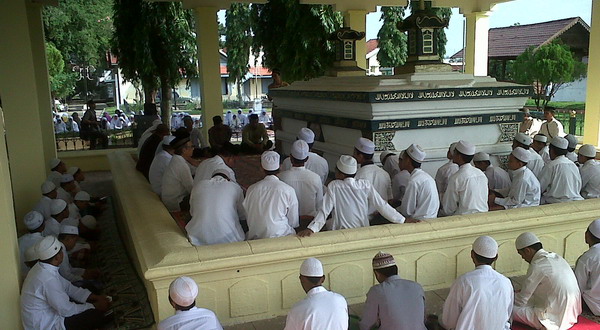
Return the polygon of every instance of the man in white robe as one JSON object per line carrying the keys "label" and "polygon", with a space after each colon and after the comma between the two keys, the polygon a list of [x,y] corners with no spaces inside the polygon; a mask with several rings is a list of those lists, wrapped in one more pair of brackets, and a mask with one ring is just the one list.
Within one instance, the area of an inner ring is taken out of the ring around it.
{"label": "man in white robe", "polygon": [[530,152],[530,157],[527,166],[534,174],[538,179],[545,164],[543,160],[539,154],[530,146],[533,142],[531,137],[523,133],[517,133],[513,141],[512,148],[513,149],[520,147]]}
{"label": "man in white robe", "polygon": [[579,168],[582,182],[581,187],[581,196],[586,199],[595,198],[600,198],[600,161],[595,160],[596,154],[596,149],[593,145],[587,144],[579,148],[578,158],[578,162],[582,164]]}
{"label": "man in white robe", "polygon": [[162,124],[162,120],[158,118],[153,121],[151,126],[143,132],[138,141],[137,152],[138,156],[141,150],[141,149],[147,138],[151,136],[158,126],[158,125]]}
{"label": "man in white robe", "polygon": [[[393,199],[392,204],[394,206],[398,205],[402,200],[406,191],[407,186],[411,176],[409,171],[400,169],[400,164],[406,156],[404,149],[397,157],[396,167],[398,167],[398,170],[395,175],[391,177],[392,179],[392,195]],[[388,159],[392,158],[393,157],[388,157]]]}
{"label": "man in white robe", "polygon": [[194,177],[194,185],[196,185],[199,181],[211,179],[215,170],[222,169],[226,171],[229,179],[233,182],[237,182],[236,180],[235,173],[232,168],[235,164],[236,159],[234,147],[231,143],[227,143],[217,150],[217,154],[213,157],[204,160],[197,166]]}
{"label": "man in white robe", "polygon": [[160,196],[162,191],[162,179],[165,170],[168,166],[171,160],[174,153],[174,149],[169,145],[175,138],[175,136],[169,135],[163,138],[161,145],[162,146],[161,150],[154,158],[151,164],[148,177],[153,191]]}
{"label": "man in white robe", "polygon": [[578,160],[578,156],[575,152],[578,142],[578,140],[576,136],[572,134],[568,134],[564,137],[568,142],[567,153],[565,156],[570,160],[577,164],[579,166]]}
{"label": "man in white robe", "polygon": [[170,143],[174,149],[174,154],[163,174],[162,183],[161,199],[170,212],[181,211],[187,211],[189,208],[189,198],[193,185],[193,179],[191,174],[191,170],[185,158],[190,158],[193,152],[193,147],[190,142],[189,138],[176,138]]}
{"label": "man in white robe", "polygon": [[425,160],[426,154],[419,145],[412,144],[404,153],[404,157],[400,160],[400,169],[411,174],[399,209],[401,214],[405,217],[419,220],[436,218],[439,210],[439,198],[436,185],[434,179],[427,173],[420,168],[423,161]]}
{"label": "man in white robe", "polygon": [[544,162],[544,164],[546,164],[551,161],[549,154],[549,149],[547,145],[547,141],[548,141],[547,137],[541,134],[538,134],[533,137],[533,141],[531,146],[542,158]]}
{"label": "man in white robe", "polygon": [[[315,134],[311,129],[304,127],[298,132],[297,139],[305,141],[309,147],[309,152],[308,156],[309,158],[305,164],[305,168],[317,174],[320,178],[323,184],[325,184],[329,173],[329,167],[328,163],[324,158],[317,154],[311,151],[313,147],[315,139]],[[291,162],[289,157],[283,161],[281,166],[281,170],[285,171],[289,170],[292,166]]]}
{"label": "man in white robe", "polygon": [[47,180],[52,181],[55,185],[57,187],[61,186],[60,185],[62,174],[68,173],[67,172],[67,167],[65,163],[61,160],[57,158],[53,158],[55,159],[50,160],[49,164],[50,172],[48,176]]}
{"label": "man in white robe", "polygon": [[[373,159],[375,147],[374,143],[370,140],[365,138],[359,138],[355,144],[354,152],[353,156],[357,161],[360,166],[355,175],[355,179],[359,180],[362,179],[370,182],[374,188],[385,201],[389,200],[393,198],[391,183],[391,179],[388,173],[374,163]],[[370,213],[375,212],[375,206],[370,206]]]}
{"label": "man in white robe", "polygon": [[383,151],[380,155],[380,161],[384,170],[389,174],[392,179],[393,179],[396,174],[400,172],[399,164],[399,155],[389,151]]}
{"label": "man in white robe", "polygon": [[508,166],[512,173],[512,182],[510,187],[496,190],[500,196],[493,193],[490,194],[489,205],[490,210],[498,210],[523,207],[536,206],[540,205],[540,198],[541,194],[539,181],[526,165],[530,156],[530,152],[520,147],[516,147],[509,156]]}
{"label": "man in white robe", "polygon": [[479,152],[474,155],[473,162],[474,166],[481,170],[486,176],[488,180],[488,187],[493,190],[498,189],[502,189],[510,187],[511,181],[508,172],[501,168],[491,165],[490,159],[490,155],[484,152]]}
{"label": "man in white robe", "polygon": [[590,248],[578,258],[575,268],[575,274],[583,300],[583,310],[589,310],[595,315],[600,315],[600,219],[595,219],[588,227],[585,233],[585,241]]}
{"label": "man in white robe", "polygon": [[18,243],[20,255],[21,267],[21,274],[27,274],[30,268],[26,265],[25,256],[25,252],[31,247],[44,238],[42,234],[44,227],[44,218],[42,214],[36,211],[30,211],[25,215],[24,219],[24,223],[29,232],[23,235],[18,238]]}
{"label": "man in white robe", "polygon": [[[60,233],[60,226],[63,221],[68,218],[69,214],[68,205],[64,200],[60,199],[54,199],[51,203],[51,217],[45,220],[45,227],[43,231],[43,235],[47,236],[51,235],[57,237]],[[78,224],[78,221],[75,222]]]}
{"label": "man in white robe", "polygon": [[565,157],[568,145],[568,141],[561,137],[555,137],[550,144],[550,156],[552,161],[545,165],[539,177],[540,187],[542,194],[541,204],[545,204],[556,203],[579,200],[583,199],[580,194],[582,182],[579,170],[575,164]]}
{"label": "man in white robe", "polygon": [[69,174],[62,174],[61,180],[60,187],[57,188],[57,194],[58,192],[57,198],[61,199],[68,203],[68,204],[73,203],[75,191],[77,189],[73,175]]}
{"label": "man in white robe", "polygon": [[448,158],[448,162],[440,167],[437,171],[435,177],[436,186],[438,191],[438,195],[440,196],[440,201],[448,186],[448,181],[451,175],[455,174],[459,170],[459,166],[453,162],[453,156],[455,152],[456,141],[449,146],[446,157]]}
{"label": "man in white robe", "polygon": [[40,213],[44,216],[44,219],[49,219],[51,216],[51,204],[52,200],[57,198],[57,192],[56,187],[52,181],[45,181],[41,186],[42,196],[40,200],[32,209]]}

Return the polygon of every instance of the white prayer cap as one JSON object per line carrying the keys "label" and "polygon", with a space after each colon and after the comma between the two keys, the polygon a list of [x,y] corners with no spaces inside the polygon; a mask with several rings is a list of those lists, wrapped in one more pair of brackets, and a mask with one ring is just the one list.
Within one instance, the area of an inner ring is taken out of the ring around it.
{"label": "white prayer cap", "polygon": [[551,145],[552,145],[557,148],[565,150],[568,148],[569,143],[566,139],[562,137],[556,136],[551,141]]}
{"label": "white prayer cap", "polygon": [[80,169],[79,167],[70,167],[67,171],[67,173],[74,176]]}
{"label": "white prayer cap", "polygon": [[516,249],[519,250],[527,247],[540,242],[536,235],[530,232],[525,232],[520,235],[517,238],[515,242]]}
{"label": "white prayer cap", "polygon": [[496,241],[492,237],[488,236],[479,236],[474,242],[472,246],[472,250],[478,255],[487,258],[495,258],[498,253],[498,245]]}
{"label": "white prayer cap", "polygon": [[453,155],[456,149],[457,142],[454,142],[450,144],[450,153]]}
{"label": "white prayer cap", "polygon": [[62,212],[67,207],[67,203],[64,200],[60,199],[53,199],[51,202],[50,207],[51,211],[51,215],[56,215]]}
{"label": "white prayer cap", "polygon": [[74,200],[77,201],[90,201],[90,196],[87,192],[83,191],[80,191],[75,195]]}
{"label": "white prayer cap", "polygon": [[280,155],[273,151],[265,151],[261,156],[261,165],[265,171],[274,171],[279,169],[279,165]]}
{"label": "white prayer cap", "polygon": [[456,143],[456,150],[465,155],[470,156],[474,155],[476,150],[475,146],[467,141],[461,140]]}
{"label": "white prayer cap", "polygon": [[41,186],[41,190],[42,194],[47,194],[51,192],[56,189],[56,188],[55,184],[51,181],[45,181]]}
{"label": "white prayer cap", "polygon": [[426,154],[420,145],[412,144],[406,149],[406,155],[407,153],[409,157],[416,162],[421,163],[424,161]]}
{"label": "white prayer cap", "polygon": [[583,156],[591,158],[595,158],[596,156],[596,149],[593,145],[589,144],[586,144],[579,148],[578,153]]}
{"label": "white prayer cap", "polygon": [[484,152],[479,152],[475,154],[473,158],[473,161],[477,162],[482,161],[490,161],[490,155]]}
{"label": "white prayer cap", "polygon": [[360,137],[357,141],[355,145],[355,148],[359,151],[365,154],[374,154],[375,149],[375,145],[374,144],[371,140],[364,138]]}
{"label": "white prayer cap", "polygon": [[312,143],[314,143],[315,134],[314,133],[311,129],[304,127],[302,127],[297,136],[298,140],[302,140],[309,144]]}
{"label": "white prayer cap", "polygon": [[40,213],[37,211],[29,211],[24,217],[24,221],[25,225],[28,230],[34,230],[40,227],[44,221],[44,216]]}
{"label": "white prayer cap", "polygon": [[597,238],[600,238],[600,219],[597,219],[593,221],[592,222],[588,227],[588,229],[593,236]]}
{"label": "white prayer cap", "polygon": [[219,174],[223,175],[229,179],[231,179],[230,176],[230,172],[225,168],[221,167],[214,170],[211,175],[211,178],[218,174]]}
{"label": "white prayer cap", "polygon": [[82,217],[80,221],[86,227],[90,229],[96,229],[97,225],[97,222],[95,217],[91,215],[86,215]]}
{"label": "white prayer cap", "polygon": [[306,276],[309,277],[320,277],[324,276],[324,273],[322,264],[318,259],[314,258],[309,258],[305,260],[304,260],[300,268],[300,275]]}
{"label": "white prayer cap", "polygon": [[529,135],[520,132],[516,134],[514,140],[524,145],[528,145],[527,146],[531,145],[532,141],[532,139]]}
{"label": "white prayer cap", "polygon": [[516,147],[511,153],[515,158],[525,163],[526,163],[529,161],[530,157],[530,152],[521,147]]}
{"label": "white prayer cap", "polygon": [[303,160],[307,158],[308,156],[309,148],[308,143],[303,140],[296,140],[292,145],[291,152],[291,154],[295,159],[299,160]]}
{"label": "white prayer cap", "polygon": [[386,151],[388,150],[384,151],[380,154],[380,162],[382,162],[383,163],[389,155],[393,155],[394,153],[390,151]]}
{"label": "white prayer cap", "polygon": [[374,257],[372,260],[372,266],[374,270],[390,267],[396,265],[396,264],[395,260],[391,254],[381,251],[379,251]]}
{"label": "white prayer cap", "polygon": [[163,145],[169,146],[171,142],[175,139],[175,136],[171,135],[168,135],[163,137],[162,142]]}
{"label": "white prayer cap", "polygon": [[193,304],[198,294],[199,289],[197,285],[194,280],[189,277],[183,276],[179,277],[172,282],[169,287],[169,295],[172,301],[181,307],[185,307],[189,306]]}
{"label": "white prayer cap", "polygon": [[541,134],[536,134],[533,139],[535,141],[541,142],[543,143],[547,143],[547,137],[545,135]]}
{"label": "white prayer cap", "polygon": [[29,262],[33,261],[38,260],[38,258],[35,247],[37,246],[35,244],[26,249],[26,250],[24,254],[24,262]]}
{"label": "white prayer cap", "polygon": [[69,174],[63,174],[61,177],[61,183],[68,183],[74,181],[74,179],[73,175]]}
{"label": "white prayer cap", "polygon": [[51,159],[49,163],[50,169],[54,169],[55,168],[60,164],[61,160],[57,158],[52,158],[54,159]]}
{"label": "white prayer cap", "polygon": [[577,146],[578,142],[577,138],[573,135],[572,134],[568,134],[564,137],[568,142],[568,148],[574,148]]}
{"label": "white prayer cap", "polygon": [[46,260],[51,258],[55,256],[61,249],[61,244],[55,236],[50,235],[45,237],[37,243],[35,248],[37,256],[40,260]]}
{"label": "white prayer cap", "polygon": [[79,231],[77,227],[69,224],[62,224],[60,227],[60,232],[58,233],[62,234],[79,235]]}
{"label": "white prayer cap", "polygon": [[336,164],[337,169],[341,172],[345,174],[350,175],[355,174],[357,171],[357,163],[355,158],[351,156],[346,155],[342,155],[339,159]]}

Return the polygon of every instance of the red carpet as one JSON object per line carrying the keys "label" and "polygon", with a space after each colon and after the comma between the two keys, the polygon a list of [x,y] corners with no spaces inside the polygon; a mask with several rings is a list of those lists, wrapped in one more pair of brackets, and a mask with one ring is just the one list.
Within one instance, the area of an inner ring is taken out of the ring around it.
{"label": "red carpet", "polygon": [[[573,326],[570,330],[600,330],[600,324],[594,322],[590,320],[585,317],[580,315],[578,318],[578,323]],[[512,330],[535,330],[535,329],[525,325],[515,322],[514,322],[512,326]]]}

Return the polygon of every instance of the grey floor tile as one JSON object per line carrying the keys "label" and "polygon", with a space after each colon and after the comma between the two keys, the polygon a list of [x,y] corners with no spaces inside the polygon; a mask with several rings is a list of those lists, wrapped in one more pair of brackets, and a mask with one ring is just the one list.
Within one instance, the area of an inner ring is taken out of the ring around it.
{"label": "grey floor tile", "polygon": [[445,300],[447,297],[450,291],[450,288],[446,288],[442,289],[434,290],[433,292],[439,296],[442,300]]}
{"label": "grey floor tile", "polygon": [[434,292],[432,291],[427,291],[429,292],[425,292],[426,314],[426,315],[433,314],[440,316],[442,313],[443,308],[444,300]]}
{"label": "grey floor tile", "polygon": [[225,330],[258,330],[254,327],[253,323],[246,323],[242,324],[239,324],[231,326],[227,326],[223,327],[224,329]]}
{"label": "grey floor tile", "polygon": [[259,330],[281,330],[285,328],[286,316],[284,315],[285,316],[281,316],[274,318],[265,320],[255,321],[251,323],[254,325],[254,329]]}
{"label": "grey floor tile", "polygon": [[364,307],[364,303],[357,303],[359,304],[349,305],[349,313],[360,317],[362,314],[363,309]]}

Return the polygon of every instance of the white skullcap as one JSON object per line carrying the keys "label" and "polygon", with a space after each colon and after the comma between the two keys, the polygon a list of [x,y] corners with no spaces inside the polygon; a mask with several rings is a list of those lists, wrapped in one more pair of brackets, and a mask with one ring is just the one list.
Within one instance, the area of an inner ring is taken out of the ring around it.
{"label": "white skullcap", "polygon": [[90,201],[90,196],[87,192],[83,191],[79,191],[74,197],[74,200],[77,201]]}
{"label": "white skullcap", "polygon": [[529,162],[530,156],[530,152],[521,147],[516,147],[511,153],[515,158],[525,163]]}
{"label": "white skullcap", "polygon": [[462,140],[461,140],[456,143],[456,150],[465,155],[470,156],[474,155],[476,151],[476,149],[474,145],[466,141]]}
{"label": "white skullcap", "polygon": [[380,162],[383,163],[387,156],[395,154],[393,152],[389,151],[385,150],[387,151],[383,151],[380,155]]}
{"label": "white skullcap", "polygon": [[265,151],[261,156],[261,165],[265,171],[274,171],[279,169],[279,165],[280,155],[273,151]]}
{"label": "white skullcap", "polygon": [[77,227],[69,224],[61,224],[59,233],[62,234],[79,235],[79,231]]}
{"label": "white skullcap", "polygon": [[304,127],[303,129],[302,127],[297,136],[298,140],[302,140],[309,144],[312,143],[314,143],[315,134],[314,133],[311,129]]}
{"label": "white skullcap", "polygon": [[194,280],[189,277],[183,276],[179,277],[172,282],[169,287],[169,295],[172,301],[181,307],[185,307],[189,306],[193,304],[198,294],[199,289],[197,285]]}
{"label": "white skullcap", "polygon": [[322,277],[324,274],[322,263],[317,259],[315,258],[309,258],[305,260],[304,260],[300,268],[300,275],[301,275],[309,277]]}
{"label": "white skullcap", "polygon": [[449,149],[451,154],[453,155],[456,149],[457,142],[453,142],[452,144],[451,142]]}
{"label": "white skullcap", "polygon": [[163,145],[169,146],[171,142],[175,139],[175,136],[171,135],[168,135],[163,137],[162,142]]}
{"label": "white skullcap", "polygon": [[50,235],[45,237],[36,244],[35,253],[36,251],[37,257],[41,260],[46,260],[51,258],[55,256],[61,249],[61,244],[55,236]]}
{"label": "white skullcap", "polygon": [[524,145],[528,145],[527,146],[531,145],[532,141],[532,139],[529,135],[520,132],[516,134],[514,140]]}
{"label": "white skullcap", "polygon": [[44,221],[44,216],[40,213],[37,211],[29,211],[24,217],[24,223],[27,229],[30,230],[34,230],[40,227]]}
{"label": "white skullcap", "polygon": [[583,156],[591,158],[595,158],[596,156],[596,149],[593,145],[589,144],[586,144],[579,148],[578,153]]}
{"label": "white skullcap", "polygon": [[488,236],[481,236],[476,239],[472,245],[472,250],[478,255],[487,258],[495,258],[498,253],[498,245],[496,241],[492,237]]}
{"label": "white skullcap", "polygon": [[63,174],[61,177],[61,183],[66,183],[74,181],[74,179],[73,175],[69,174]]}
{"label": "white skullcap", "polygon": [[50,206],[51,210],[51,215],[56,215],[62,212],[67,207],[67,203],[64,200],[60,199],[53,199],[51,202]]}
{"label": "white skullcap", "polygon": [[29,262],[33,261],[38,260],[38,257],[36,251],[36,246],[35,244],[26,249],[26,250],[24,254],[24,262]]}
{"label": "white skullcap", "polygon": [[592,222],[588,227],[588,229],[593,236],[597,238],[600,238],[600,219],[597,219],[593,221]]}
{"label": "white skullcap", "polygon": [[355,158],[351,156],[346,155],[342,155],[337,162],[336,165],[339,171],[345,174],[350,175],[355,174],[357,171],[357,163]]}
{"label": "white skullcap", "polygon": [[372,260],[372,266],[374,270],[382,269],[396,265],[395,259],[394,258],[391,254],[381,251],[379,251],[374,257]]}
{"label": "white skullcap", "polygon": [[520,235],[517,238],[515,242],[516,249],[519,250],[532,245],[540,242],[536,235],[530,232],[525,232]]}
{"label": "white skullcap", "polygon": [[357,141],[355,145],[355,148],[359,151],[365,154],[374,154],[375,149],[375,145],[374,144],[371,140],[364,138],[360,137]]}
{"label": "white skullcap", "polygon": [[51,181],[45,181],[41,186],[41,190],[42,194],[47,194],[51,192],[56,189],[56,185]]}
{"label": "white skullcap", "polygon": [[562,137],[556,136],[551,141],[551,145],[552,145],[557,148],[565,150],[568,148],[569,143],[566,139]]}
{"label": "white skullcap", "polygon": [[309,147],[307,143],[303,140],[296,140],[292,145],[291,151],[291,155],[296,159],[299,160],[303,160],[307,158],[308,157]]}
{"label": "white skullcap", "polygon": [[420,145],[412,144],[406,149],[405,153],[406,152],[410,158],[416,162],[421,163],[423,162],[426,156],[426,154]]}
{"label": "white skullcap", "polygon": [[86,227],[90,229],[96,229],[97,225],[97,222],[95,217],[91,215],[86,215],[82,217],[80,221]]}
{"label": "white skullcap", "polygon": [[52,158],[54,159],[51,159],[49,163],[50,169],[54,169],[56,167],[60,164],[61,160],[57,158]]}
{"label": "white skullcap", "polygon": [[477,162],[482,161],[489,161],[490,159],[490,155],[484,152],[479,152],[475,154],[473,158],[473,161]]}
{"label": "white skullcap", "polygon": [[578,142],[577,138],[573,135],[572,134],[568,134],[564,137],[568,142],[568,148],[574,148],[577,146]]}
{"label": "white skullcap", "polygon": [[80,169],[79,167],[70,167],[67,171],[67,173],[74,176]]}
{"label": "white skullcap", "polygon": [[541,142],[543,143],[547,143],[547,137],[545,135],[541,134],[536,134],[533,139],[535,141]]}

